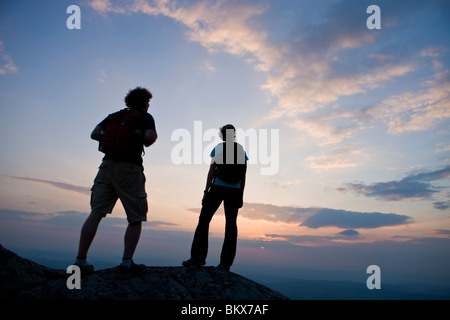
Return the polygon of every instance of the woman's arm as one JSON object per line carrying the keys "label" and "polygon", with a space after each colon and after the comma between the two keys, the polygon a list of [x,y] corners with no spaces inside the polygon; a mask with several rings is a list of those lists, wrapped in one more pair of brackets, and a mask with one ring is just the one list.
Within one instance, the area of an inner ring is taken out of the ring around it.
{"label": "woman's arm", "polygon": [[213,160],[210,166],[209,172],[208,172],[206,184],[205,191],[208,191],[211,186],[212,186],[216,173],[216,164]]}

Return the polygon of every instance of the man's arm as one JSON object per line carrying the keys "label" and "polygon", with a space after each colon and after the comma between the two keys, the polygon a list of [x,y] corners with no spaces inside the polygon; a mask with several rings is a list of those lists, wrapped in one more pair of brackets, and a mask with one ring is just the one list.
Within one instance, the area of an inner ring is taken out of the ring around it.
{"label": "man's arm", "polygon": [[97,125],[94,129],[91,134],[91,139],[98,141],[102,140],[101,139],[101,134],[103,130],[103,128],[99,125]]}
{"label": "man's arm", "polygon": [[156,131],[151,129],[147,129],[144,134],[144,143],[145,147],[148,147],[152,145],[157,139],[158,138],[157,133]]}
{"label": "man's arm", "polygon": [[247,163],[245,163],[245,173],[242,179],[241,180],[241,189],[240,187],[241,196],[239,206],[239,208],[243,208],[242,207],[244,203],[243,197],[245,185],[246,179]]}

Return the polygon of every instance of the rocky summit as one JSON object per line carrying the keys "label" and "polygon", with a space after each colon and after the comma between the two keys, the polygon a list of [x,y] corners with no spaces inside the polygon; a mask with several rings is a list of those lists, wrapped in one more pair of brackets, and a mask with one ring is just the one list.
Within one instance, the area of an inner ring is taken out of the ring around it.
{"label": "rocky summit", "polygon": [[27,300],[288,300],[288,298],[280,293],[232,272],[223,271],[214,267],[187,268],[181,267],[147,267],[143,273],[133,276],[125,276],[119,273],[118,267],[99,270],[91,274],[81,276],[79,284],[76,283],[75,274],[69,273],[65,270],[54,269],[46,267],[19,256],[0,245],[0,300],[20,299]]}

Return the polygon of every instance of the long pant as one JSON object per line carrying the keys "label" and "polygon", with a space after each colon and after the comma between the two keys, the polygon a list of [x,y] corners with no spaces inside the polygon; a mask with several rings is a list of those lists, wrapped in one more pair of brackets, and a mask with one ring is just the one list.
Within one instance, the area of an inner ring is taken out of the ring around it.
{"label": "long pant", "polygon": [[238,231],[236,222],[239,208],[239,204],[242,198],[242,193],[240,189],[236,188],[220,186],[213,186],[205,196],[202,202],[202,206],[191,249],[191,257],[197,259],[206,259],[208,250],[208,237],[210,221],[217,210],[223,201],[226,221],[225,231],[225,235],[220,258],[221,265],[232,266],[236,254],[237,238]]}

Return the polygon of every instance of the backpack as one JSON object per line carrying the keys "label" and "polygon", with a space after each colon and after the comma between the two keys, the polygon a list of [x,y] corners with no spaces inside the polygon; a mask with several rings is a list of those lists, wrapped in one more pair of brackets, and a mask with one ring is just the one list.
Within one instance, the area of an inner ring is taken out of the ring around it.
{"label": "backpack", "polygon": [[[216,176],[220,179],[227,183],[234,184],[238,183],[245,177],[247,166],[245,156],[245,152],[242,147],[238,143],[234,142],[234,159],[227,159],[226,152],[226,143],[223,143],[223,149],[222,153],[218,158],[219,161],[216,161]],[[227,160],[232,160],[230,164]]]}
{"label": "backpack", "polygon": [[111,115],[106,127],[102,143],[100,147],[100,151],[113,156],[125,156],[135,152],[139,154],[143,152],[143,138],[142,125],[143,121],[142,112],[139,110],[125,108]]}

